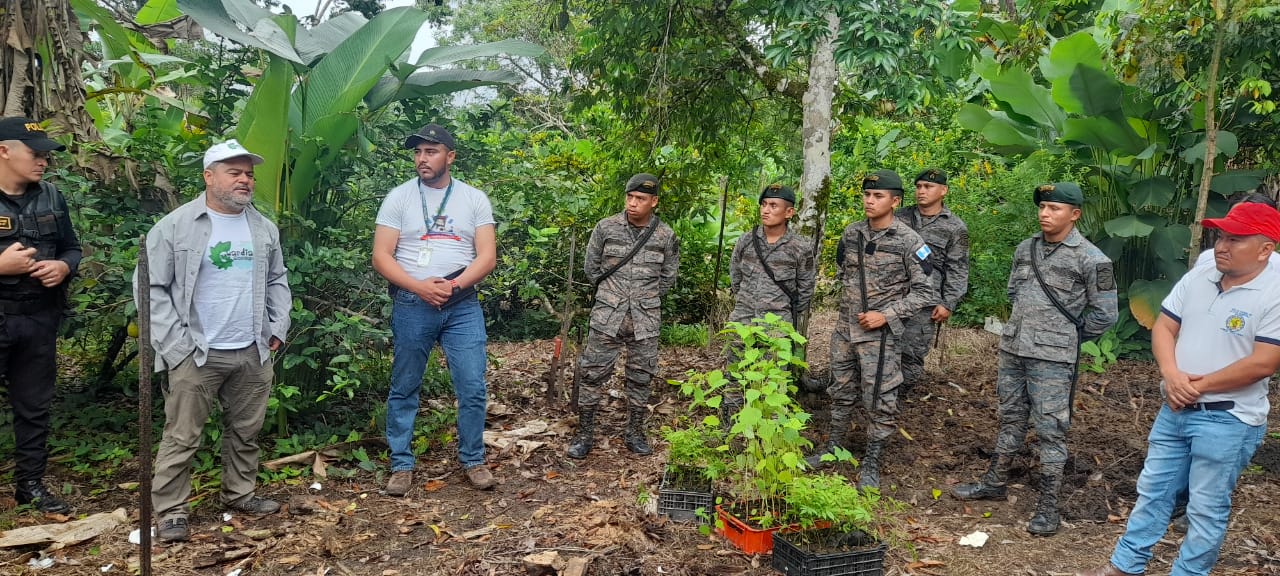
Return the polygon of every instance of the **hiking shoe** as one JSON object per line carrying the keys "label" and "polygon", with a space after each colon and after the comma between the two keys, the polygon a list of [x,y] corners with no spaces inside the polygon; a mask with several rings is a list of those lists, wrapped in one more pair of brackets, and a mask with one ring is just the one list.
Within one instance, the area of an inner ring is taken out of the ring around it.
{"label": "hiking shoe", "polygon": [[18,481],[15,491],[15,498],[18,504],[30,504],[42,513],[65,514],[71,512],[71,507],[46,488],[40,480]]}
{"label": "hiking shoe", "polygon": [[466,469],[465,472],[467,478],[472,487],[478,490],[490,490],[498,483],[486,465],[481,464]]}
{"label": "hiking shoe", "polygon": [[275,513],[280,510],[280,504],[275,501],[254,495],[238,504],[234,503],[227,506],[230,508],[245,513],[253,515],[266,515]]}
{"label": "hiking shoe", "polygon": [[190,535],[187,518],[178,517],[161,520],[156,535],[161,542],[168,542],[187,541]]}
{"label": "hiking shoe", "polygon": [[402,497],[410,490],[413,480],[413,471],[409,470],[393,472],[387,483],[385,491],[388,496],[398,497]]}

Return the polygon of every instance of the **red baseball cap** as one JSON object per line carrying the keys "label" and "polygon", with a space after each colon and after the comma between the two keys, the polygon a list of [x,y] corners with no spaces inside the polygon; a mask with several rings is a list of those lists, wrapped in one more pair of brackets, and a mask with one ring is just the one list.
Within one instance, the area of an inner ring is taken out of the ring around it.
{"label": "red baseball cap", "polygon": [[1280,242],[1280,212],[1273,208],[1264,204],[1245,202],[1233,206],[1225,218],[1204,219],[1201,224],[1207,228],[1216,228],[1233,235],[1246,236],[1260,234],[1275,242]]}

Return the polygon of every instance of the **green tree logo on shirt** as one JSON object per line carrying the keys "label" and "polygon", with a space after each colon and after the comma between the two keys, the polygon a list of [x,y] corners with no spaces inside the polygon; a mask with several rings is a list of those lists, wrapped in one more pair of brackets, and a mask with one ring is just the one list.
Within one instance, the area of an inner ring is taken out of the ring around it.
{"label": "green tree logo on shirt", "polygon": [[226,270],[232,267],[234,260],[226,254],[231,250],[231,242],[226,241],[218,243],[211,247],[210,252],[210,259],[212,264],[220,270]]}

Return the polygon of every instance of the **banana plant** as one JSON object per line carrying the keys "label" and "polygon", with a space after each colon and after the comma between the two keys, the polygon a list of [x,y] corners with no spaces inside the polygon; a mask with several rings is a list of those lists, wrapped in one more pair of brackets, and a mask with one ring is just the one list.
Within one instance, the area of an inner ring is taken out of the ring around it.
{"label": "banana plant", "polygon": [[[1057,40],[1040,59],[1039,69],[1048,85],[1041,85],[1025,70],[1001,67],[989,56],[974,69],[985,82],[994,109],[969,102],[959,110],[957,120],[963,127],[980,133],[997,151],[1011,156],[1039,151],[1072,155],[1085,174],[1086,184],[1095,191],[1084,208],[1080,225],[1117,264],[1117,282],[1127,293],[1131,312],[1140,323],[1149,328],[1158,313],[1160,302],[1185,271],[1195,206],[1194,181],[1206,163],[1204,132],[1170,135],[1158,120],[1151,93],[1122,83],[1105,67],[1102,48],[1088,30]],[[1257,187],[1265,173],[1221,169],[1235,152],[1235,136],[1228,131],[1217,131],[1219,147],[1209,165],[1216,168],[1210,214],[1225,214],[1227,195]]]}
{"label": "banana plant", "polygon": [[246,0],[177,0],[178,8],[212,33],[237,44],[264,52],[267,63],[244,108],[235,136],[248,148],[265,157],[258,169],[258,193],[278,214],[289,210],[305,216],[314,212],[311,200],[342,149],[355,140],[363,120],[393,102],[461,91],[477,87],[520,84],[522,78],[512,71],[441,68],[464,60],[502,55],[538,57],[545,49],[527,42],[514,40],[471,46],[443,46],[429,49],[413,62],[407,61],[411,44],[428,17],[424,11],[406,7],[386,10],[369,21],[356,12],[343,13],[311,29],[304,28],[292,14],[274,14]]}

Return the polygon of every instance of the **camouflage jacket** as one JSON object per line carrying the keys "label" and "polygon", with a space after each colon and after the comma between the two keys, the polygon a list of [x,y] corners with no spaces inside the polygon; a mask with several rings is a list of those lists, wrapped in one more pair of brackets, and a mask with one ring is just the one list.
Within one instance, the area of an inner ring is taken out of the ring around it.
{"label": "camouflage jacket", "polygon": [[808,309],[815,287],[815,268],[813,258],[813,243],[806,238],[789,230],[774,244],[767,243],[762,228],[756,227],[750,232],[741,236],[734,247],[730,263],[731,288],[735,296],[733,309],[729,316],[730,321],[745,322],[772,312],[793,323],[790,298],[765,271],[753,242],[757,243],[775,278],[797,296],[794,313],[799,314]]}
{"label": "camouflage jacket", "polygon": [[[676,282],[679,260],[679,242],[672,229],[665,223],[660,222],[658,227],[642,249],[628,262],[598,285],[590,320],[590,328],[612,336],[617,335],[627,314],[631,314],[636,340],[659,336],[661,296],[667,293]],[[584,268],[587,276],[593,283],[628,254],[645,229],[629,225],[624,212],[601,220],[592,232],[587,249]]]}
{"label": "camouflage jacket", "polygon": [[[928,278],[928,249],[922,238],[903,221],[896,218],[886,230],[871,231],[866,220],[855,222],[845,229],[837,249],[838,277],[843,285],[840,307],[840,319],[836,329],[845,332],[853,343],[879,340],[880,329],[866,331],[857,323],[857,315],[864,311],[862,305],[860,273],[858,265],[860,252],[864,263],[867,295],[867,310],[880,312],[886,317],[887,326],[895,337],[902,336],[905,321],[919,310],[938,301]],[[866,254],[867,246],[874,242],[874,253]]]}
{"label": "camouflage jacket", "polygon": [[1046,244],[1039,232],[1016,247],[1007,293],[1014,309],[1001,335],[1000,349],[1019,356],[1068,363],[1076,361],[1079,342],[1076,326],[1057,309],[1042,288],[1032,268],[1032,248],[1039,250],[1038,266],[1045,283],[1072,316],[1083,319],[1084,339],[1093,338],[1106,331],[1117,320],[1117,296],[1112,261],[1074,228],[1061,243],[1054,245]]}
{"label": "camouflage jacket", "polygon": [[930,282],[940,299],[933,304],[940,304],[953,313],[967,291],[969,264],[969,238],[966,224],[944,206],[939,214],[932,217],[922,216],[915,205],[897,210],[896,216],[917,232],[931,248],[930,262],[932,266]]}

